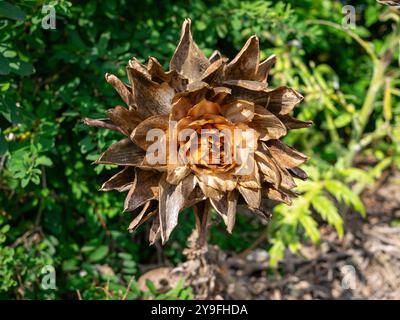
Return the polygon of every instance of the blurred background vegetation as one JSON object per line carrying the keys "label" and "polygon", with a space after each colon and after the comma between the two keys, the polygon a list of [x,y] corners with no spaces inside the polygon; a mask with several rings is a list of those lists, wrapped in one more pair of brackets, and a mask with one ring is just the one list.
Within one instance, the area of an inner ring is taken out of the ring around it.
{"label": "blurred background vegetation", "polygon": [[[305,95],[305,100],[295,111],[297,118],[314,121],[313,128],[293,131],[284,139],[312,158],[304,168],[310,175],[309,181],[297,183],[303,196],[297,199],[292,207],[280,206],[275,208],[273,221],[266,227],[255,216],[239,215],[233,235],[229,236],[221,223],[212,229],[210,242],[229,252],[243,252],[263,235],[267,240],[261,247],[269,251],[271,269],[284,257],[286,250],[297,252],[304,240],[319,243],[321,225],[331,225],[341,237],[346,228],[342,218],[350,209],[365,215],[365,209],[359,195],[388,168],[400,164],[400,90],[399,15],[373,0],[357,1],[318,0],[288,1],[191,0],[179,1],[164,0],[50,1],[0,1],[0,299],[65,299],[140,298],[144,295],[132,279],[138,278],[142,265],[175,264],[183,260],[182,252],[194,223],[192,215],[187,212],[180,216],[181,224],[165,247],[147,245],[146,224],[133,234],[126,232],[132,214],[122,214],[124,194],[98,192],[100,185],[116,171],[112,166],[92,166],[91,162],[117,138],[113,132],[89,129],[80,123],[81,117],[102,118],[107,108],[120,104],[120,99],[103,78],[108,71],[126,79],[125,64],[134,56],[143,62],[151,55],[166,66],[179,39],[180,25],[185,17],[192,18],[194,38],[208,56],[215,47],[232,59],[251,34],[259,35],[263,59],[273,53],[278,56],[270,86],[289,84]],[[41,290],[42,268],[46,265],[55,266],[57,290]],[[55,30],[42,28],[44,4],[54,5],[57,17]],[[346,13],[341,10],[348,3],[356,8],[356,28],[342,28]],[[191,292],[180,285],[177,289],[158,298],[191,298]]]}

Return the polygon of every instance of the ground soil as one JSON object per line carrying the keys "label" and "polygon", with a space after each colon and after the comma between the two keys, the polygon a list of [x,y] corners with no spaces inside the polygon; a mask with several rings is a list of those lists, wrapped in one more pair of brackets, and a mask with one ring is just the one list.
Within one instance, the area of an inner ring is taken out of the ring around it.
{"label": "ground soil", "polygon": [[289,252],[275,273],[267,275],[268,255],[264,249],[256,249],[242,259],[231,257],[227,263],[231,265],[230,272],[235,280],[229,291],[230,298],[261,299],[400,299],[400,174],[396,172],[385,176],[378,184],[368,189],[361,196],[367,210],[367,218],[363,219],[357,212],[345,212],[345,218],[346,231],[343,239],[339,239],[335,231],[329,227],[322,227],[321,245],[305,244],[301,250],[301,255],[294,255]]}

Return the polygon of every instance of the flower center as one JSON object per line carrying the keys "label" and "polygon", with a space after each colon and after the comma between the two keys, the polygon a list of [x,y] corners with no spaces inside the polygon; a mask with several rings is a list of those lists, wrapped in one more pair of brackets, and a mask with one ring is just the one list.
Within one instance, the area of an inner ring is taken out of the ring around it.
{"label": "flower center", "polygon": [[185,117],[180,120],[177,124],[177,130],[178,152],[181,161],[189,164],[193,171],[227,172],[236,166],[235,153],[235,130],[240,130],[240,128],[222,116],[220,112],[221,108],[218,104],[205,100],[191,108]]}

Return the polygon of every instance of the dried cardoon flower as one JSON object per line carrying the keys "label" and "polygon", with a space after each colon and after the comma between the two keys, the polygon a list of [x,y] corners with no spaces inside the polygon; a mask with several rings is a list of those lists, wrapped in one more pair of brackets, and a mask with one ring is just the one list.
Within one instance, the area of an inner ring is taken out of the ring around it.
{"label": "dried cardoon flower", "polygon": [[[116,164],[124,168],[102,185],[101,190],[129,191],[125,201],[125,211],[141,210],[129,226],[130,231],[150,218],[154,218],[150,233],[151,244],[160,237],[163,243],[167,241],[178,220],[179,211],[208,199],[211,204],[227,225],[227,231],[232,232],[235,221],[237,203],[243,202],[255,213],[264,217],[268,215],[264,200],[270,199],[290,204],[295,184],[293,177],[305,179],[307,174],[297,167],[305,161],[307,157],[282,143],[279,139],[287,134],[288,130],[307,127],[312,123],[293,119],[289,114],[302,99],[301,95],[292,89],[283,86],[275,89],[267,88],[267,76],[277,57],[273,55],[259,63],[259,40],[253,35],[230,63],[216,51],[208,59],[193,41],[190,29],[191,22],[188,18],[183,24],[180,42],[170,62],[170,70],[166,73],[156,58],[150,57],[146,67],[133,58],[126,68],[130,85],[126,85],[113,75],[106,73],[106,79],[117,91],[129,108],[118,106],[107,111],[108,121],[85,119],[87,124],[119,131],[127,137],[109,147],[95,163],[100,164]],[[154,145],[165,147],[154,152]],[[165,160],[154,163],[154,158]],[[157,136],[161,131],[165,136]]]}

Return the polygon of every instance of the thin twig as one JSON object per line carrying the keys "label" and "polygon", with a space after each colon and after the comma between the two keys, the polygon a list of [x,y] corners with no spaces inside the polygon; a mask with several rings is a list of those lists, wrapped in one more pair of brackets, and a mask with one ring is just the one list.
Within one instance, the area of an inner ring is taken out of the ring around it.
{"label": "thin twig", "polygon": [[267,234],[268,227],[265,228],[265,229],[260,235],[250,246],[240,253],[238,254],[238,258],[244,258],[260,245],[262,243],[267,240],[268,232]]}
{"label": "thin twig", "polygon": [[76,291],[78,299],[79,300],[83,300],[79,289],[76,290]]}
{"label": "thin twig", "polygon": [[134,275],[130,280],[127,287],[126,291],[122,299],[122,300],[126,300],[131,287],[135,278]]}
{"label": "thin twig", "polygon": [[91,126],[108,129],[111,130],[118,132],[123,133],[121,129],[117,126],[111,123],[109,123],[105,121],[97,119],[83,118],[82,121],[85,124]]}

